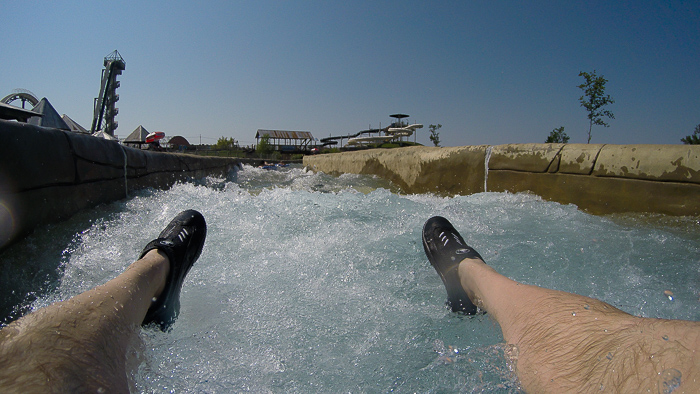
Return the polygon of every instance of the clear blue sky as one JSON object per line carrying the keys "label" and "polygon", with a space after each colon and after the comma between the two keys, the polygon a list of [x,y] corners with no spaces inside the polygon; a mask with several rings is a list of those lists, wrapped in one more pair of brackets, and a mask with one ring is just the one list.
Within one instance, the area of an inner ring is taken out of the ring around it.
{"label": "clear blue sky", "polygon": [[563,125],[572,142],[585,143],[588,126],[585,110],[579,104],[581,72],[596,70],[608,79],[607,92],[617,101],[608,108],[616,115],[609,128],[594,127],[592,143],[624,144],[677,144],[700,123],[700,1],[617,1],[220,1],[180,2],[46,1],[0,3],[0,97],[22,87],[48,99],[61,115],[65,113],[88,129],[91,123],[93,99],[98,95],[103,58],[116,48],[127,62],[121,80],[117,136],[124,137],[141,124],[150,131],[165,131],[168,136],[183,135],[192,142],[214,143],[219,136],[234,137],[244,145],[253,143],[257,128],[311,131],[316,138],[349,133],[390,123],[389,115],[399,112],[411,115],[410,121],[426,124],[417,141],[429,145],[427,125],[440,123],[442,146],[543,142],[552,129]]}

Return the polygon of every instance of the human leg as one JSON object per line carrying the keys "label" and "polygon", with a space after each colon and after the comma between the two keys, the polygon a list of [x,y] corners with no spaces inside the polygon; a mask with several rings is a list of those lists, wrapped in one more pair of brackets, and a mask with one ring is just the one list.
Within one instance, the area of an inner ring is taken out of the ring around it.
{"label": "human leg", "polygon": [[136,336],[139,326],[155,322],[165,332],[179,312],[179,292],[185,275],[201,252],[206,232],[206,224],[200,214],[194,211],[185,211],[176,217],[157,238],[146,246],[140,259],[130,265],[122,274],[102,285],[62,302],[57,303],[20,318],[0,331],[0,386],[4,392],[45,392],[67,392],[93,391],[128,392],[125,361],[128,345]]}
{"label": "human leg", "polygon": [[46,391],[66,392],[106,390],[120,392],[128,392],[125,365],[127,347],[137,332],[139,326],[154,297],[162,291],[168,271],[168,260],[163,253],[154,250],[131,265],[124,273],[104,284],[65,301],[56,303],[20,318],[0,331],[0,386],[5,390],[15,389],[19,392]]}
{"label": "human leg", "polygon": [[[444,218],[434,218],[426,222],[423,236],[426,253],[442,277],[449,276],[445,283],[458,280],[466,296],[477,306],[487,311],[500,324],[505,341],[513,346],[516,371],[525,390],[538,392],[591,391],[608,390],[630,392],[651,388],[656,391],[662,387],[686,389],[699,386],[698,371],[700,352],[700,323],[695,322],[637,318],[598,300],[569,293],[522,284],[503,276],[487,265],[475,251],[469,258],[461,259],[465,248],[470,249],[452,226]],[[449,241],[443,244],[437,241],[445,239]],[[450,267],[441,272],[439,268]]]}
{"label": "human leg", "polygon": [[514,346],[516,371],[525,389],[538,392],[591,391],[641,392],[649,389],[663,393],[677,386],[686,389],[700,385],[698,366],[700,366],[700,323],[695,322],[634,317],[602,301],[570,293],[518,283],[498,273],[481,260],[467,259],[459,264],[459,276],[475,304],[489,312],[500,325],[506,342]]}

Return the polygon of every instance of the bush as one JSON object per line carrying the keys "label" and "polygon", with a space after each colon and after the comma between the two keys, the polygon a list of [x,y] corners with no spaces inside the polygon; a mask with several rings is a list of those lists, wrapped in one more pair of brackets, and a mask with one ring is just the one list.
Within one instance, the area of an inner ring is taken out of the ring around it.
{"label": "bush", "polygon": [[273,149],[270,143],[270,139],[269,135],[265,135],[260,138],[260,139],[256,147],[256,153],[261,156],[261,157],[269,154],[273,152]]}

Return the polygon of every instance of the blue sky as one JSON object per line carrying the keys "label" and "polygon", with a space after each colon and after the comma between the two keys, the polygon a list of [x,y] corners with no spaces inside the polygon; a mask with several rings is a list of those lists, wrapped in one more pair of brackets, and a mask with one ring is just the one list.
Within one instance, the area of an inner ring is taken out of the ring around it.
{"label": "blue sky", "polygon": [[596,70],[608,80],[607,91],[616,102],[608,108],[616,115],[609,128],[594,127],[592,143],[633,144],[677,144],[700,123],[700,3],[696,1],[637,1],[264,1],[6,2],[0,3],[0,62],[0,97],[17,88],[28,89],[87,128],[91,125],[93,99],[98,95],[103,58],[116,48],[127,63],[121,80],[117,136],[124,137],[141,124],[150,131],[165,131],[168,136],[181,135],[196,143],[215,143],[219,136],[234,137],[243,145],[252,144],[258,128],[309,131],[318,138],[389,125],[391,113],[411,114],[410,121],[426,124],[416,139],[429,146],[427,126],[440,123],[442,146],[543,142],[553,128],[564,126],[573,143],[586,143],[588,125],[585,111],[580,105],[579,72]]}

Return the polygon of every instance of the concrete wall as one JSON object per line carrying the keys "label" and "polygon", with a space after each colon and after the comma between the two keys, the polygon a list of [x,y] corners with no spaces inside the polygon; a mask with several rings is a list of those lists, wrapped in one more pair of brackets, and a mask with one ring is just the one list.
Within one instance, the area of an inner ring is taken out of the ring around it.
{"label": "concrete wall", "polygon": [[124,147],[116,142],[59,130],[0,120],[0,248],[27,233],[40,224],[63,220],[83,209],[127,197],[128,192],[148,187],[167,188],[179,181],[201,178],[208,175],[225,176],[238,165],[237,159],[203,157],[180,154],[146,151]]}
{"label": "concrete wall", "polygon": [[465,195],[481,192],[531,192],[549,200],[567,204],[575,204],[580,208],[595,214],[630,212],[647,212],[680,215],[700,216],[700,146],[684,145],[511,144],[495,146],[476,146],[439,148],[423,147],[366,150],[304,157],[304,165],[314,170],[332,174],[351,173],[378,175],[394,182],[406,193],[423,193],[430,192],[440,195]]}

